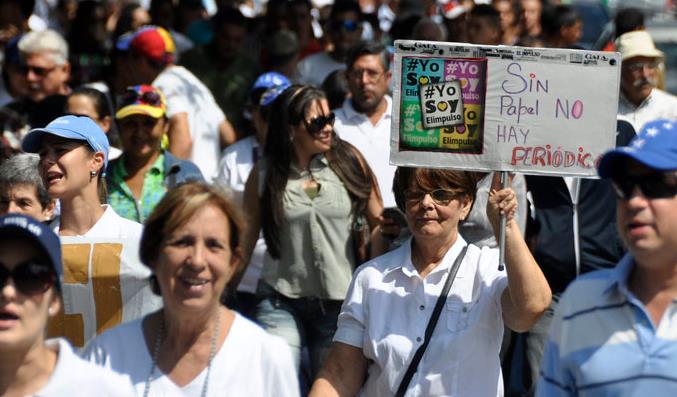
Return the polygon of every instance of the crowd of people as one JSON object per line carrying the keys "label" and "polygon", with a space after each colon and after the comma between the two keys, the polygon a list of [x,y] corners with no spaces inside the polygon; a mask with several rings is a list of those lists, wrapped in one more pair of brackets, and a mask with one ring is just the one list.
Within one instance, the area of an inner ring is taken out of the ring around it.
{"label": "crowd of people", "polygon": [[[0,0],[0,39],[2,70],[0,99],[0,396],[40,395],[183,396],[442,396],[677,395],[677,332],[677,97],[661,89],[666,59],[645,29],[642,11],[630,7],[616,12],[614,36],[603,45],[621,56],[616,145],[596,165],[600,179],[515,174],[505,186],[497,173],[392,166],[389,162],[393,100],[393,41],[399,39],[578,49],[584,23],[574,7],[546,0],[437,1],[311,0],[226,1],[120,0]],[[505,237],[504,266],[499,266],[499,229]]]}

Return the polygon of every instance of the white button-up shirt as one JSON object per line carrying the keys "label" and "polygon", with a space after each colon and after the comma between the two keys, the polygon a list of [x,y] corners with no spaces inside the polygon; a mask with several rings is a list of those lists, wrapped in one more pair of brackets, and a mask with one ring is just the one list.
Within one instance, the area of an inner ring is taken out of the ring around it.
{"label": "white button-up shirt", "polygon": [[392,99],[386,95],[387,109],[374,126],[365,114],[357,112],[353,107],[350,99],[346,99],[342,108],[335,110],[336,122],[334,128],[339,137],[355,146],[363,155],[376,176],[385,207],[392,207],[396,205],[392,189],[393,179],[396,167],[389,164],[391,124]]}
{"label": "white button-up shirt", "polygon": [[[423,342],[425,329],[445,282],[450,268],[466,242],[460,236],[437,267],[422,280],[411,260],[411,239],[399,248],[369,262],[360,267],[353,278],[338,319],[338,329],[333,340],[360,348],[370,362],[367,380],[360,392],[362,396],[390,396],[394,394],[416,350]],[[506,272],[498,270],[498,250],[470,245],[457,274],[426,351],[409,385],[406,396],[503,396],[503,390],[499,354],[503,331],[501,295],[507,284]]]}

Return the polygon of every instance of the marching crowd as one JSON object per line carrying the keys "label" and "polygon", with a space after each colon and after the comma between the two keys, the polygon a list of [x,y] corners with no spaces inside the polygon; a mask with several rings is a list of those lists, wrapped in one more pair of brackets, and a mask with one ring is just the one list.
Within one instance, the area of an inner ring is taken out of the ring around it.
{"label": "marching crowd", "polygon": [[[497,173],[395,166],[389,164],[393,97],[393,39],[577,49],[584,22],[572,6],[541,0],[445,1],[300,0],[200,1],[0,0],[0,46],[3,50],[0,107],[0,396],[242,396],[671,396],[677,394],[677,136],[677,96],[662,90],[666,59],[644,27],[643,12],[630,7],[615,14],[615,36],[603,45],[621,56],[616,145],[595,164],[600,179],[515,174],[503,185]],[[501,229],[506,241],[502,255],[497,248]]]}

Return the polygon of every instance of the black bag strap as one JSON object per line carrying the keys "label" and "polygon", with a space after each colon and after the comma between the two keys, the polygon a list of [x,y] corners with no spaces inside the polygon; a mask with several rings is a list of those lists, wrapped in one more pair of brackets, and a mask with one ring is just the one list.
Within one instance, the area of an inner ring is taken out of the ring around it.
{"label": "black bag strap", "polygon": [[395,395],[397,397],[403,397],[413,376],[416,372],[419,363],[429,343],[437,322],[441,313],[442,309],[446,302],[448,294],[469,245],[466,245],[458,255],[449,272],[442,291],[437,301],[434,309],[425,331],[424,340],[423,344],[418,348],[411,362],[408,367]]}

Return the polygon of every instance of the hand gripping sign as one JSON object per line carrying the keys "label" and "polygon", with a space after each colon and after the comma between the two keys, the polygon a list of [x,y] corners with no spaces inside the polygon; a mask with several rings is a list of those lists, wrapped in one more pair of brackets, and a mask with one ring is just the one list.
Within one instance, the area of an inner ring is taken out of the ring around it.
{"label": "hand gripping sign", "polygon": [[620,56],[616,53],[555,49],[540,49],[500,46],[478,46],[466,44],[396,41],[394,63],[393,114],[391,137],[391,164],[487,171],[508,171],[532,174],[595,177],[595,163],[603,153],[614,145],[620,74]]}

